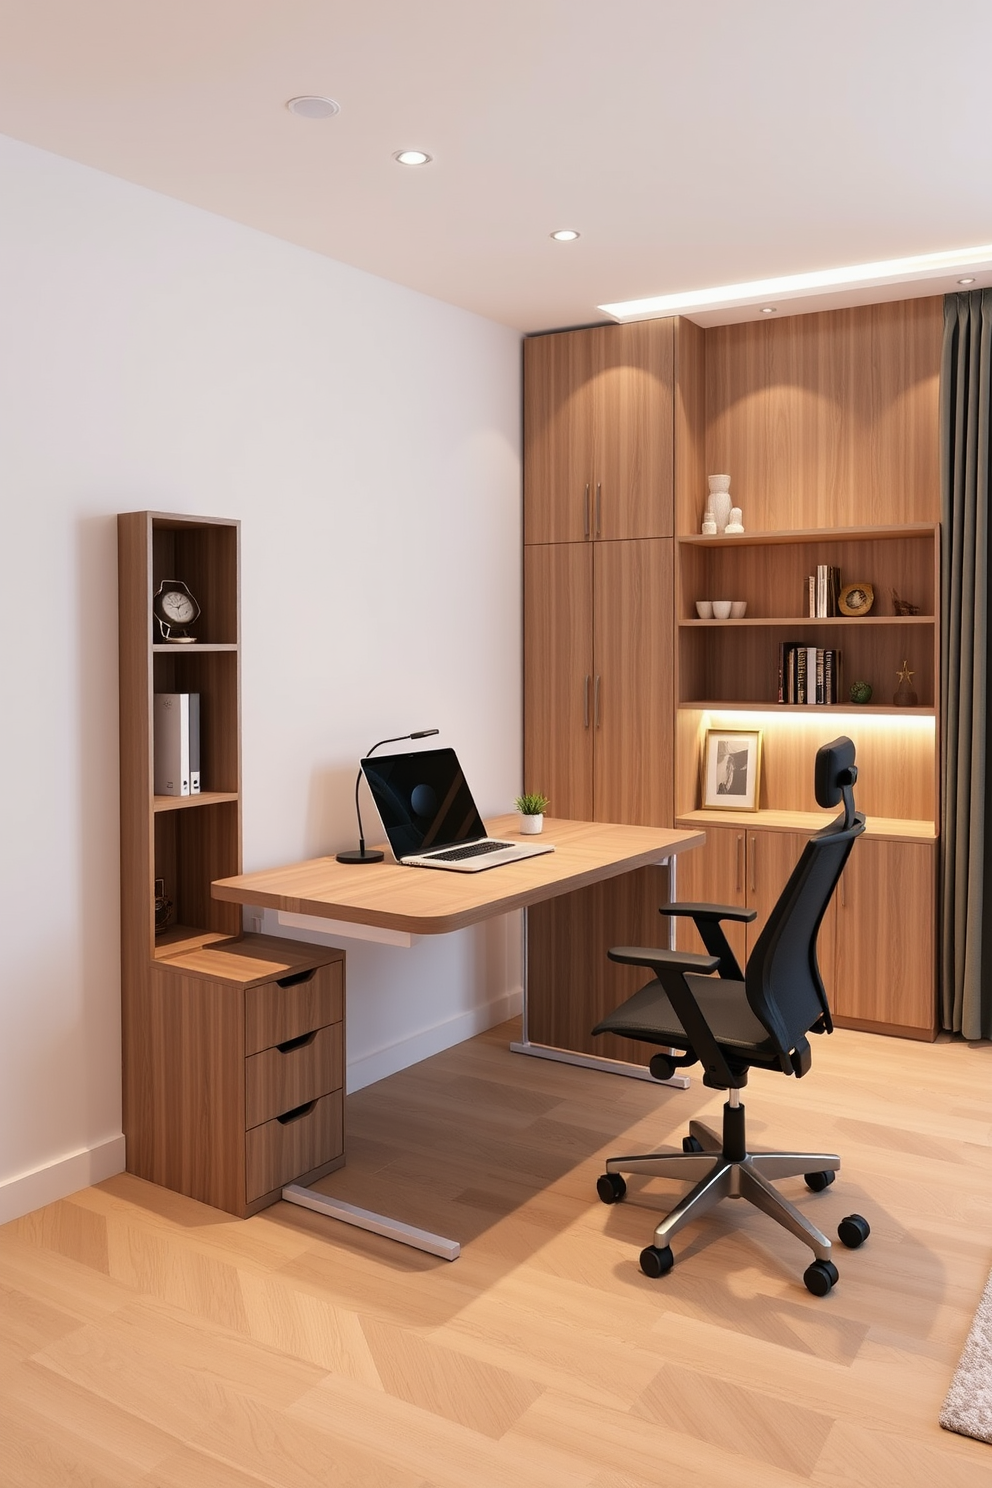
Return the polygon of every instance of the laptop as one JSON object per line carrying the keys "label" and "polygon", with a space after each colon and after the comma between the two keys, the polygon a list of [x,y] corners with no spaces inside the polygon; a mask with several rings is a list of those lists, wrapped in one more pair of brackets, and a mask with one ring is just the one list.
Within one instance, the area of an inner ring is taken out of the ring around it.
{"label": "laptop", "polygon": [[555,850],[552,844],[543,842],[527,843],[489,838],[454,750],[443,748],[361,759],[361,766],[394,855],[400,864],[465,872],[475,872]]}

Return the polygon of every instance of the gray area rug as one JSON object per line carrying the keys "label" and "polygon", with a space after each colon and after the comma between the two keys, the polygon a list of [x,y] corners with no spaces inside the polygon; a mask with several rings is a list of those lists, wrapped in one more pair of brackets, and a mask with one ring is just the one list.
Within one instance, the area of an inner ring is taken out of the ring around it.
{"label": "gray area rug", "polygon": [[939,1424],[946,1429],[992,1444],[992,1275],[990,1275],[976,1313],[954,1376],[939,1417]]}

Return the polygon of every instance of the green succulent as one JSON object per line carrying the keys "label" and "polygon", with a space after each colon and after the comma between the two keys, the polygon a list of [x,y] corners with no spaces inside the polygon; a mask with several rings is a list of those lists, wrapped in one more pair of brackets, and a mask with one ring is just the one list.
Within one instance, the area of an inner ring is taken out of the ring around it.
{"label": "green succulent", "polygon": [[515,801],[515,807],[522,815],[543,815],[549,804],[549,798],[541,793],[525,793],[517,797]]}

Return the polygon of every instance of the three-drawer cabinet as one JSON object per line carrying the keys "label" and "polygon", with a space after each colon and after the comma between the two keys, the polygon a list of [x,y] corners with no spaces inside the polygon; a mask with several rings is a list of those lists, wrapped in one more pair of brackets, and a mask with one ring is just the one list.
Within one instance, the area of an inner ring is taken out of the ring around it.
{"label": "three-drawer cabinet", "polygon": [[130,1097],[146,1107],[148,1119],[139,1123],[143,1141],[128,1143],[128,1168],[139,1175],[244,1218],[276,1201],[287,1182],[310,1183],[344,1163],[344,952],[276,938],[248,934],[241,939],[216,942],[156,961],[151,982],[150,1038],[129,1078],[135,1082]]}

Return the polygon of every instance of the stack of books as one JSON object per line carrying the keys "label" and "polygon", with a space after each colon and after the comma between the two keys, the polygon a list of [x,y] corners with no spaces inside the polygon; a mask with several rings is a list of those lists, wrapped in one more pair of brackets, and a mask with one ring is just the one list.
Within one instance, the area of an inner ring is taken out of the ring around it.
{"label": "stack of books", "polygon": [[822,564],[817,566],[816,573],[808,576],[807,583],[807,613],[810,618],[826,618],[838,615],[838,597],[841,585],[839,569],[831,565]]}
{"label": "stack of books", "polygon": [[778,702],[784,704],[811,705],[834,705],[841,696],[840,668],[841,653],[834,649],[809,646],[802,642],[786,642],[781,643],[779,650]]}

